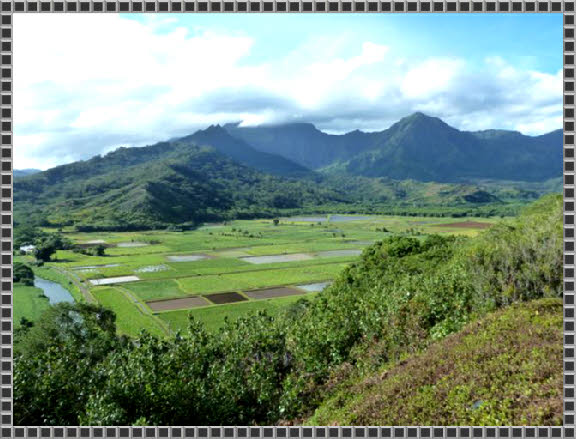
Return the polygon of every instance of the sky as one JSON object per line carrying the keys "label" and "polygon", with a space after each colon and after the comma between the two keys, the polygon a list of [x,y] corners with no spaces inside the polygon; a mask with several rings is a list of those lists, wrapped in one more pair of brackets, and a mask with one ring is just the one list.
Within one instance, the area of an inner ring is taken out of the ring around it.
{"label": "sky", "polygon": [[462,130],[509,129],[536,136],[562,127],[562,14],[23,14],[14,16],[14,169],[34,168],[43,169],[109,152],[121,146],[142,146],[195,132],[212,124],[239,122],[244,126],[305,121],[328,133],[382,130],[416,110],[435,116]]}

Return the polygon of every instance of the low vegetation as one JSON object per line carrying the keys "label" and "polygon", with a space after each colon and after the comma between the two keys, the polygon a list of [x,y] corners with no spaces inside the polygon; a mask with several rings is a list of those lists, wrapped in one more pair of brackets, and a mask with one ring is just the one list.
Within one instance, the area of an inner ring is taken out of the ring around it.
{"label": "low vegetation", "polygon": [[[35,326],[21,335],[14,368],[14,414],[17,425],[76,425],[214,425],[290,423],[306,420],[339,392],[347,392],[342,383],[393,366],[402,360],[417,361],[420,356],[460,339],[466,348],[474,335],[488,358],[491,340],[509,349],[510,356],[497,361],[486,358],[486,373],[509,378],[500,395],[514,402],[506,406],[482,405],[494,396],[482,394],[482,382],[458,390],[448,401],[480,407],[475,422],[484,423],[513,420],[524,424],[536,419],[554,424],[560,415],[555,404],[531,407],[510,415],[506,410],[517,407],[516,399],[540,397],[548,388],[551,401],[561,389],[561,370],[532,371],[544,354],[557,354],[562,338],[554,346],[554,302],[535,302],[534,307],[520,308],[516,320],[508,314],[498,314],[481,324],[489,330],[474,330],[474,321],[507,306],[539,299],[562,297],[562,198],[548,195],[517,219],[508,220],[473,239],[448,235],[415,236],[386,234],[383,239],[365,250],[360,260],[341,271],[331,287],[308,299],[297,300],[290,307],[272,315],[261,311],[226,322],[217,331],[208,332],[202,323],[191,317],[186,332],[167,338],[144,332],[134,339],[117,335],[117,325],[122,325],[121,317],[96,305],[58,305],[43,315]],[[498,329],[529,328],[534,323],[533,335],[543,344],[532,346],[526,341],[515,351],[509,332],[498,336]],[[406,403],[416,411],[423,400],[432,401],[436,390],[428,388],[427,376],[415,375],[414,385],[424,388],[423,394]],[[475,377],[469,362],[454,363],[453,378],[457,384]],[[535,360],[526,362],[527,371],[507,376],[507,368],[531,354]],[[426,413],[431,417],[442,410],[432,406]],[[540,312],[541,318],[531,319],[526,313]],[[348,421],[337,418],[329,418],[334,424]],[[394,388],[393,381],[381,390]],[[464,332],[445,339],[465,327]]]}
{"label": "low vegetation", "polygon": [[468,325],[461,331],[433,344],[423,353],[405,357],[372,373],[338,382],[336,373],[332,383],[331,395],[305,423],[315,425],[562,425],[562,301],[558,299],[540,299],[531,302],[513,305]]}

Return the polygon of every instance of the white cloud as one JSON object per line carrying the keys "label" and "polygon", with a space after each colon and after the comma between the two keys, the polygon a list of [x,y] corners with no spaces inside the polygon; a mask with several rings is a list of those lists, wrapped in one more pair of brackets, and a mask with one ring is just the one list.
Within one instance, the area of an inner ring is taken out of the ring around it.
{"label": "white cloud", "polygon": [[450,89],[456,76],[462,72],[464,68],[464,61],[457,59],[429,59],[410,69],[405,75],[401,85],[401,89],[404,96],[410,99],[427,99],[439,93],[444,92]]}
{"label": "white cloud", "polygon": [[487,58],[482,65],[471,66],[466,60],[452,57],[413,59],[394,52],[394,41],[387,44],[365,41],[352,48],[347,42],[346,34],[320,35],[290,52],[253,56],[256,42],[250,35],[218,31],[199,27],[183,28],[169,16],[146,16],[141,22],[110,14],[27,14],[15,16],[14,59],[15,168],[49,167],[59,163],[86,158],[120,146],[141,146],[192,132],[209,124],[239,121],[246,125],[307,120],[328,131],[339,132],[361,129],[371,131],[385,128],[399,118],[417,110],[431,113],[462,129],[507,128],[537,134],[561,127],[562,71],[554,74],[518,69],[499,57]]}

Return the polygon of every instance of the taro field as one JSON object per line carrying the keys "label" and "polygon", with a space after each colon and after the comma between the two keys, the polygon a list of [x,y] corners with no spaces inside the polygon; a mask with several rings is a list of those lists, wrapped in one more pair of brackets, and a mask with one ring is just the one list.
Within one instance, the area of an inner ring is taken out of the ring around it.
{"label": "taro field", "polygon": [[204,323],[208,330],[215,330],[222,326],[226,318],[232,320],[252,312],[265,310],[271,314],[282,312],[298,300],[316,295],[332,282],[346,266],[359,258],[364,248],[390,234],[405,234],[417,236],[433,233],[475,234],[491,224],[492,220],[468,218],[464,221],[448,218],[337,215],[284,218],[276,225],[272,220],[240,220],[215,224],[206,224],[192,231],[174,232],[169,231],[77,233],[66,229],[62,232],[75,243],[83,246],[102,245],[106,247],[104,256],[90,256],[70,251],[59,251],[45,266],[65,288],[73,288],[75,299],[100,303],[116,312],[118,332],[136,336],[142,329],[158,335],[169,335],[187,328],[189,315]]}

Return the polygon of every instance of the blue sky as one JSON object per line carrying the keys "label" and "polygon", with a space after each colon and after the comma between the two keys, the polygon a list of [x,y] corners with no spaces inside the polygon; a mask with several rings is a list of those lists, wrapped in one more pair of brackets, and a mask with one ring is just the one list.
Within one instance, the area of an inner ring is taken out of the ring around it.
{"label": "blue sky", "polygon": [[246,125],[307,121],[328,132],[339,133],[359,129],[368,131],[381,130],[415,110],[439,117],[462,130],[509,129],[537,135],[562,127],[562,16],[558,14],[147,14],[63,14],[39,15],[28,14],[15,17],[15,168],[35,167],[44,168],[110,151],[120,146],[141,146],[188,133],[212,124],[239,121]]}
{"label": "blue sky", "polygon": [[[201,28],[254,36],[255,43],[247,62],[260,62],[277,54],[293,50],[310,40],[323,36],[347,39],[341,55],[352,55],[359,42],[368,41],[392,46],[393,54],[409,56],[454,56],[466,58],[472,62],[478,62],[487,56],[501,56],[516,66],[536,69],[548,73],[556,73],[562,66],[562,14],[249,14],[178,14],[169,17],[175,21],[158,30],[168,32],[176,25],[192,28]],[[146,23],[148,17],[137,14],[121,14],[124,18]]]}

